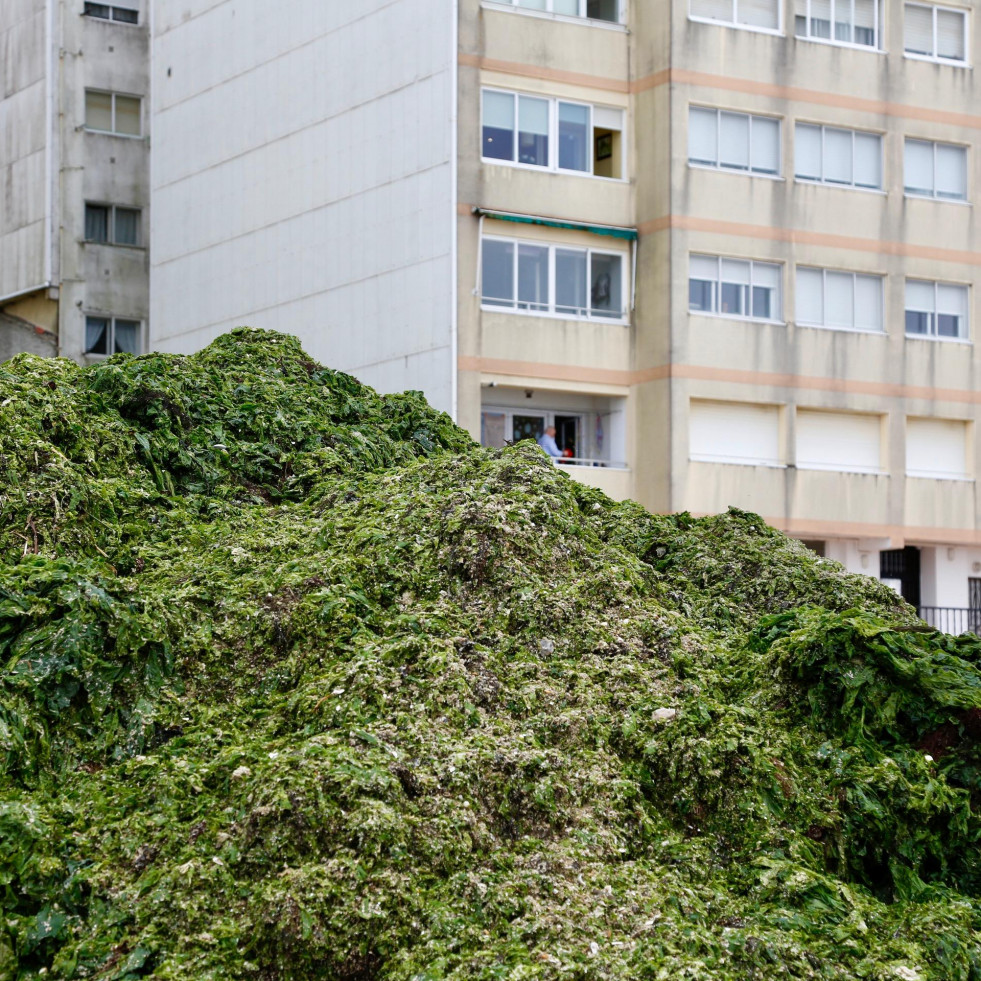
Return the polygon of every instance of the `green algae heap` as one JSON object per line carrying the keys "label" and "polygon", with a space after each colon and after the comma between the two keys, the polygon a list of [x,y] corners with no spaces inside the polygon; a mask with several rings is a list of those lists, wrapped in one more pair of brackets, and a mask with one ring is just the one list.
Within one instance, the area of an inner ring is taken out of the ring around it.
{"label": "green algae heap", "polygon": [[414,393],[386,398],[310,361],[291,337],[239,329],[196,356],[119,356],[92,367],[22,356],[0,367],[0,978],[436,981],[440,979],[845,979],[919,981],[981,980],[981,645],[929,631],[888,589],[819,558],[743,511],[706,519],[655,516],[572,481],[531,444],[485,451]]}

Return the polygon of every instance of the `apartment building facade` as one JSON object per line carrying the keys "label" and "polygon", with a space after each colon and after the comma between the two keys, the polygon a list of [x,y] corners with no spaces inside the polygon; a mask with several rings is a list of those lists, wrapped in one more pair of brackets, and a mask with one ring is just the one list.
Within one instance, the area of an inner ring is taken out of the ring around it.
{"label": "apartment building facade", "polygon": [[237,0],[156,0],[153,12],[152,344],[190,351],[240,322],[295,332],[314,355],[383,389],[420,388],[489,446],[538,435],[552,425],[569,474],[658,511],[712,512],[745,506],[855,571],[887,578],[921,607],[981,608],[981,530],[976,485],[978,386],[977,218],[979,129],[972,69],[981,51],[977,6],[892,0],[371,0],[356,8],[293,0],[290,17]]}
{"label": "apartment building facade", "polygon": [[146,131],[149,37],[141,0],[120,0],[112,5],[81,0],[7,0],[0,9],[0,49],[3,53],[4,81],[0,101],[0,361],[19,352],[66,356],[80,361],[95,360],[120,351],[139,352],[146,349],[149,300],[146,244],[149,200],[149,147]]}

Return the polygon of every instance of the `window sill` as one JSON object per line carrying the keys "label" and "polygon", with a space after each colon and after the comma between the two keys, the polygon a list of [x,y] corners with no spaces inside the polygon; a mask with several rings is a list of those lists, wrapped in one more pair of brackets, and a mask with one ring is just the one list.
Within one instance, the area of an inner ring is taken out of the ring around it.
{"label": "window sill", "polygon": [[497,10],[551,21],[587,26],[627,33],[627,28],[625,24],[539,10],[517,7],[512,4],[490,0],[481,0],[481,7],[485,9]]}
{"label": "window sill", "polygon": [[604,325],[630,326],[629,320],[620,318],[590,317],[576,317],[544,311],[523,310],[513,307],[489,305],[481,303],[480,311],[488,313],[499,313],[574,323],[584,323]]}
{"label": "window sill", "polygon": [[77,242],[83,246],[102,246],[117,249],[127,249],[137,251],[146,252],[146,246],[121,243],[110,242],[95,240],[82,239]]}
{"label": "window sill", "polygon": [[613,178],[582,171],[554,168],[504,160],[499,158],[488,158],[481,156],[481,163],[485,165],[497,165],[512,169],[558,176],[565,176],[590,179],[610,183],[629,185],[629,178]]}
{"label": "window sill", "polygon": [[851,184],[847,184],[815,180],[795,175],[794,182],[798,184],[803,184],[818,187],[824,187],[839,190],[858,191],[878,195],[883,197],[888,196],[888,192],[882,188],[872,188]]}
{"label": "window sill", "polygon": [[971,207],[973,206],[972,202],[966,198],[962,199],[941,197],[939,196],[914,193],[904,190],[904,199],[927,201],[940,204],[948,204]]}
{"label": "window sill", "polygon": [[890,478],[889,472],[879,469],[861,469],[833,464],[805,463],[796,462],[795,466],[797,470],[802,471],[833,473],[844,475],[868,476]]}
{"label": "window sill", "polygon": [[689,456],[689,462],[694,463],[701,463],[731,465],[750,467],[764,467],[770,469],[776,469],[783,470],[787,469],[787,464],[761,460],[751,460],[732,457]]}
{"label": "window sill", "polygon": [[940,480],[961,483],[975,483],[975,477],[968,475],[955,475],[944,473],[940,473],[921,471],[911,472],[907,471],[905,475],[907,478],[931,480],[935,481]]}
{"label": "window sill", "polygon": [[689,14],[688,20],[695,23],[724,27],[777,37],[785,37],[784,33],[782,29],[772,29],[741,24],[731,21],[726,21],[700,17]]}
{"label": "window sill", "polygon": [[83,125],[82,128],[85,132],[97,135],[105,135],[130,140],[143,140],[145,135],[138,135],[119,133],[112,131],[107,131],[96,129]]}
{"label": "window sill", "polygon": [[114,20],[110,18],[101,18],[84,12],[79,15],[87,21],[121,27],[128,28],[140,28],[146,26],[138,22],[135,23],[131,22]]}
{"label": "window sill", "polygon": [[959,68],[971,69],[973,67],[966,61],[960,61],[932,56],[918,54],[904,51],[904,58],[911,60],[949,66]]}
{"label": "window sill", "polygon": [[693,162],[690,159],[687,164],[690,169],[702,171],[720,173],[744,177],[759,178],[776,182],[785,182],[786,178],[779,174],[771,174],[718,166],[714,167],[710,165]]}
{"label": "window sill", "polygon": [[942,343],[962,345],[970,345],[974,342],[969,338],[960,338],[944,337],[933,335],[925,335],[904,333],[907,340],[919,340],[931,343]]}
{"label": "window sill", "polygon": [[841,48],[875,54],[884,55],[887,53],[883,48],[867,45],[857,44],[853,42],[845,42],[832,39],[798,35],[794,34],[796,40],[830,47]]}
{"label": "window sill", "polygon": [[781,320],[771,320],[763,318],[749,317],[689,309],[689,314],[709,318],[716,320],[733,321],[744,323],[757,324],[772,326],[786,327],[788,322]]}
{"label": "window sill", "polygon": [[883,329],[872,329],[841,327],[795,321],[793,326],[803,329],[812,329],[826,331],[834,333],[853,334],[868,336],[875,336],[883,338],[889,338],[887,332]]}

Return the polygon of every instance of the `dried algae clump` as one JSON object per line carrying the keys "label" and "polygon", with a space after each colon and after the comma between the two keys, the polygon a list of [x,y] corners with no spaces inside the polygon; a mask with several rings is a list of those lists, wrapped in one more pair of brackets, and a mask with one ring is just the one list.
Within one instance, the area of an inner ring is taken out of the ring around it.
{"label": "dried algae clump", "polygon": [[433,980],[442,979],[829,979],[967,981],[980,979],[981,645],[927,631],[889,590],[815,556],[742,511],[705,519],[655,516],[575,483],[531,445],[484,451],[415,394],[385,397],[310,361],[291,337],[239,329],[195,356],[118,356],[92,368],[20,356],[0,368],[0,978]]}

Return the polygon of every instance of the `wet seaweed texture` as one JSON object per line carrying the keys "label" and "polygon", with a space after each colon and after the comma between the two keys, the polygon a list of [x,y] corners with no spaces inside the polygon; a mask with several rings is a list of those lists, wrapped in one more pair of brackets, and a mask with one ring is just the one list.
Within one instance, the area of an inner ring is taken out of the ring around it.
{"label": "wet seaweed texture", "polygon": [[349,377],[314,364],[289,336],[241,329],[194,356],[117,356],[93,367],[20,356],[0,370],[0,978],[410,981],[518,979],[861,979],[867,981],[977,981],[981,978],[979,837],[981,706],[980,644],[928,631],[890,590],[813,554],[741,510],[705,519],[653,515],[572,481],[533,445],[484,450],[414,393],[382,398]]}

